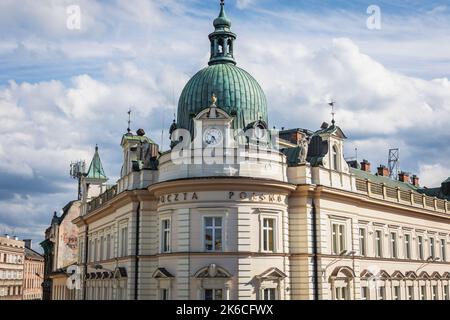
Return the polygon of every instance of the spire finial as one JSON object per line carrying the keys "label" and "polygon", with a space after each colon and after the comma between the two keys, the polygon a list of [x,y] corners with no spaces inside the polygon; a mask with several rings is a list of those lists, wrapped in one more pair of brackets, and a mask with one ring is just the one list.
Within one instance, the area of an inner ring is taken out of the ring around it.
{"label": "spire finial", "polygon": [[335,103],[337,102],[333,101],[330,101],[332,102],[328,103],[331,107],[332,111],[331,113],[332,117],[332,125],[335,125]]}
{"label": "spire finial", "polygon": [[98,144],[96,144],[95,147],[95,152],[98,152]]}
{"label": "spire finial", "polygon": [[127,113],[128,113],[128,123],[127,132],[130,133],[131,131],[130,124],[131,126],[131,108],[130,108]]}

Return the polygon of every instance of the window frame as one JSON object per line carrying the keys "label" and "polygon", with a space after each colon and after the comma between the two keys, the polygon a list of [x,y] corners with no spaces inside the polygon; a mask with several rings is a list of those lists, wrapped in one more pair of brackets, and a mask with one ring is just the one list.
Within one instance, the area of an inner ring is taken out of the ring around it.
{"label": "window frame", "polygon": [[[164,216],[166,217],[161,217],[159,227],[160,225],[160,253],[171,253],[172,251],[172,220],[170,216]],[[167,230],[164,226],[164,223],[167,222],[167,220],[169,224],[169,228]],[[168,241],[167,245],[165,242],[166,240],[165,235],[166,237],[166,232],[168,232]],[[166,249],[167,246],[167,251]]]}
{"label": "window frame", "polygon": [[[359,247],[359,251],[361,256],[366,257],[367,255],[367,228],[363,227],[359,227],[358,234]],[[361,231],[363,231],[363,235],[361,235]],[[361,246],[364,249],[362,250],[361,251]],[[362,242],[362,246],[361,244]]]}
{"label": "window frame", "polygon": [[[347,223],[343,221],[339,221],[333,220],[331,222],[331,253],[335,255],[339,255],[343,250],[347,250]],[[334,226],[337,226],[337,232],[334,231]],[[342,226],[343,230],[341,232],[341,228]],[[335,240],[335,235],[336,237],[336,243]]]}
{"label": "window frame", "polygon": [[398,259],[398,233],[395,231],[390,231],[389,236],[389,243],[391,258],[394,259]]}
{"label": "window frame", "polygon": [[[384,240],[383,242],[384,231],[381,229],[375,229],[374,232],[374,256],[377,258],[383,258],[384,254],[383,250]],[[380,235],[380,237],[377,236],[379,231]],[[379,245],[378,247],[378,243],[377,239],[379,239]]]}
{"label": "window frame", "polygon": [[412,259],[412,257],[411,252],[412,254],[411,247],[411,241],[412,237],[410,233],[405,233],[404,236],[404,247],[405,245],[404,258],[407,259]]}
{"label": "window frame", "polygon": [[[226,222],[225,215],[223,214],[206,214],[201,216],[202,222],[202,241],[203,251],[206,252],[224,252],[225,250],[225,228]],[[208,218],[212,218],[214,222],[216,218],[220,218],[221,220],[221,249],[219,250],[216,249],[215,240],[215,227],[213,229],[214,230],[213,237],[213,248],[212,250],[208,250],[206,246],[206,219]]]}

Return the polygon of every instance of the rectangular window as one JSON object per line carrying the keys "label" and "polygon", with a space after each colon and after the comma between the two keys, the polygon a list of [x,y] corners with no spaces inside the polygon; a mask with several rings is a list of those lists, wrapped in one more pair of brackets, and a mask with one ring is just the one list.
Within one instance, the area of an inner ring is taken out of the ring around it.
{"label": "rectangular window", "polygon": [[205,248],[206,251],[222,251],[222,217],[205,217],[204,219],[205,231],[204,229],[205,234],[204,238]]}
{"label": "rectangular window", "polygon": [[269,251],[273,252],[274,250],[274,233],[275,219],[264,218],[263,221],[263,251]]}
{"label": "rectangular window", "polygon": [[420,288],[420,300],[425,300],[427,299],[426,292],[426,287],[425,285],[421,285]]}
{"label": "rectangular window", "polygon": [[407,300],[414,300],[414,287],[411,285],[410,284],[407,288]]}
{"label": "rectangular window", "polygon": [[450,295],[449,294],[449,286],[447,285],[443,285],[443,300],[449,300]]}
{"label": "rectangular window", "polygon": [[418,255],[420,260],[423,260],[424,259],[423,244],[423,236],[418,236]]}
{"label": "rectangular window", "polygon": [[335,296],[336,300],[348,300],[348,288],[346,287],[336,287],[335,290]]}
{"label": "rectangular window", "polygon": [[160,300],[169,300],[169,289],[165,288],[161,288],[163,289],[160,289]]}
{"label": "rectangular window", "polygon": [[121,230],[121,236],[120,234],[121,240],[121,256],[123,257],[128,255],[128,229],[127,227],[123,227]]}
{"label": "rectangular window", "polygon": [[368,298],[368,287],[362,286],[361,289],[361,300],[368,300],[369,296]]}
{"label": "rectangular window", "polygon": [[209,300],[207,301],[214,300],[223,300],[223,290],[221,289],[205,289],[204,292],[204,300]]}
{"label": "rectangular window", "polygon": [[391,246],[391,257],[393,258],[397,258],[397,234],[395,232],[391,232],[391,240],[390,238]]}
{"label": "rectangular window", "polygon": [[89,254],[88,258],[89,262],[93,262],[94,260],[94,251],[93,253],[94,248],[93,241],[91,240],[89,240],[89,247],[88,245],[89,250]]}
{"label": "rectangular window", "polygon": [[386,296],[385,298],[385,288],[384,286],[380,286],[379,288],[378,286],[378,300],[385,300]]}
{"label": "rectangular window", "polygon": [[106,237],[106,259],[111,259],[111,236],[109,233]]}
{"label": "rectangular window", "polygon": [[431,258],[434,259],[435,257],[435,240],[434,238],[430,238],[430,246],[429,244],[430,254]]}
{"label": "rectangular window", "polygon": [[411,259],[411,238],[410,234],[405,234],[405,258],[407,259]]}
{"label": "rectangular window", "polygon": [[161,221],[161,252],[164,253],[170,252],[170,237],[171,239],[170,232],[171,228],[170,223],[170,219],[165,219]]}
{"label": "rectangular window", "polygon": [[433,285],[432,288],[432,300],[438,300],[438,287],[437,285]]}
{"label": "rectangular window", "polygon": [[101,236],[100,243],[99,258],[100,256],[99,260],[104,260],[105,258],[104,252],[105,248],[105,237],[103,236]]}
{"label": "rectangular window", "polygon": [[400,286],[394,286],[393,289],[393,300],[400,300]]}
{"label": "rectangular window", "polygon": [[359,231],[359,241],[360,255],[362,256],[366,256],[366,229],[364,228],[360,228]]}
{"label": "rectangular window", "polygon": [[345,251],[345,225],[341,224],[333,223],[332,226],[332,253],[335,254],[340,254],[344,249]]}
{"label": "rectangular window", "polygon": [[378,257],[382,257],[383,253],[382,246],[382,231],[380,230],[376,230],[375,235],[375,256]]}
{"label": "rectangular window", "polygon": [[263,300],[276,300],[276,289],[274,288],[267,288],[263,289]]}
{"label": "rectangular window", "polygon": [[441,257],[442,261],[446,261],[447,260],[446,257],[445,242],[446,242],[445,239],[441,239],[440,241],[440,245]]}

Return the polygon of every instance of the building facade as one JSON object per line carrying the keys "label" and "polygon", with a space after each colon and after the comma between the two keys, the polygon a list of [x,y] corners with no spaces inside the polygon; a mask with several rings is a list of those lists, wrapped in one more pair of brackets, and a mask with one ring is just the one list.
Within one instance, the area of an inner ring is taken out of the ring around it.
{"label": "building facade", "polygon": [[373,173],[368,162],[347,162],[344,158],[345,133],[333,120],[331,125],[324,123],[316,130],[297,128],[276,133],[268,129],[267,104],[263,90],[250,74],[236,66],[234,51],[236,38],[221,1],[221,11],[214,23],[214,32],[210,34],[211,54],[209,64],[189,81],[180,96],[177,117],[170,129],[171,149],[163,153],[141,128],[134,134],[129,130],[122,138],[123,165],[117,185],[108,187],[97,148],[88,174],[89,182],[84,184],[80,213],[72,222],[78,227],[78,248],[77,263],[81,288],[75,291],[75,298],[92,300],[107,299],[203,299],[207,300],[248,299],[268,300],[275,299],[397,299],[448,300],[450,282],[450,179],[445,180],[440,188],[426,189],[419,186],[418,178],[402,172],[393,180],[382,165]]}
{"label": "building facade", "polygon": [[23,300],[42,300],[43,296],[43,287],[42,287],[44,276],[44,257],[32,249],[32,244],[31,240],[24,240],[25,246],[24,274],[23,281]]}
{"label": "building facade", "polygon": [[5,237],[0,237],[0,300],[21,300],[23,292],[24,266],[24,242],[15,237],[12,238],[6,234]]}
{"label": "building facade", "polygon": [[67,280],[71,274],[67,270],[72,265],[77,264],[78,252],[78,228],[71,221],[80,215],[81,200],[76,200],[68,203],[63,209],[63,213],[58,217],[56,212],[54,213],[51,224],[47,229],[45,235],[45,240],[40,244],[44,250],[44,256],[45,264],[43,268],[43,300],[69,300],[73,299],[73,293],[67,286]]}

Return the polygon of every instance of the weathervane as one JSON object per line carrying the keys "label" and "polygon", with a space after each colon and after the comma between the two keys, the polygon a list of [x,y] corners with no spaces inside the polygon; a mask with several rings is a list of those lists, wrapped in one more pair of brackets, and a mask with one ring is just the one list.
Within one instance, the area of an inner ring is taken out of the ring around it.
{"label": "weathervane", "polygon": [[130,124],[131,126],[131,108],[130,108],[127,113],[128,113],[128,123],[127,132],[130,133],[131,131]]}
{"label": "weathervane", "polygon": [[331,103],[327,103],[331,106],[332,110],[331,114],[332,116],[332,125],[336,124],[335,123],[335,104],[336,102],[334,101],[329,102]]}

